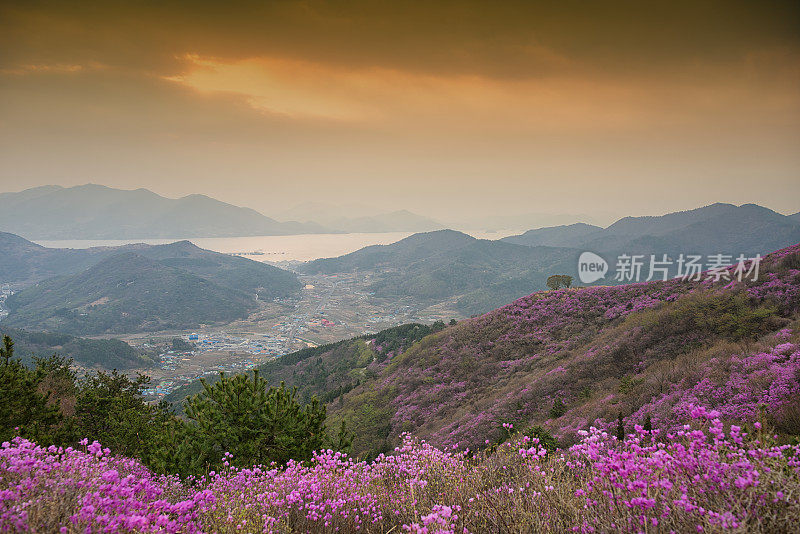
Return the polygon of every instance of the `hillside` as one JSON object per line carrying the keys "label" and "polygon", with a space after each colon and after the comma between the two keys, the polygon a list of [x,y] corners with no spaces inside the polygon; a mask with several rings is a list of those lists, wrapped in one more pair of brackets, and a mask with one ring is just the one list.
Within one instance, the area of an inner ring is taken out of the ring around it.
{"label": "hillside", "polygon": [[130,252],[152,259],[166,266],[178,268],[211,281],[218,285],[252,293],[258,292],[260,297],[267,299],[288,296],[299,290],[300,284],[295,274],[260,262],[202,249],[187,241],[161,245],[134,244],[117,247],[96,247],[85,249],[69,249],[47,248],[33,243],[13,234],[0,233],[0,282],[23,286],[54,276],[76,274],[116,254]]}
{"label": "hillside", "polygon": [[535,229],[531,230],[519,235],[511,236],[501,239],[504,242],[528,246],[569,246],[580,245],[593,235],[602,230],[600,227],[583,223],[576,223],[574,224]]}
{"label": "hillside", "polygon": [[608,263],[610,273],[599,283],[618,284],[626,280],[615,280],[616,258],[624,254],[643,256],[642,280],[647,279],[650,254],[660,259],[666,253],[672,261],[667,272],[669,277],[678,275],[678,256],[698,254],[707,265],[714,254],[728,254],[732,261],[740,255],[751,257],[800,242],[800,223],[786,216],[753,204],[738,206],[718,203],[701,208],[654,217],[626,217],[605,228],[581,223],[533,230],[495,241],[481,240],[453,230],[445,230],[416,234],[390,245],[371,246],[340,257],[315,260],[299,267],[301,272],[314,273],[364,272],[372,275],[370,289],[377,298],[394,299],[410,297],[423,305],[449,301],[465,316],[483,313],[536,290],[545,289],[548,275],[567,274],[578,284],[577,260],[582,251],[600,253]]}
{"label": "hillside", "polygon": [[400,232],[422,232],[435,230],[443,228],[442,224],[428,217],[423,216],[404,209],[382,212],[380,206],[355,203],[332,203],[308,201],[278,212],[278,216],[283,219],[318,223],[332,230],[351,233]]}
{"label": "hillside", "polygon": [[24,284],[58,275],[79,271],[87,268],[104,257],[106,253],[98,249],[79,250],[47,248],[31,242],[15,234],[0,232],[0,283]]}
{"label": "hillside", "polygon": [[312,261],[302,266],[301,270],[310,274],[344,272],[368,270],[387,270],[404,268],[413,263],[448,254],[478,240],[466,234],[451,230],[441,230],[424,233],[418,233],[394,243],[387,245],[376,245],[368,246],[348,254],[334,258],[325,258]]}
{"label": "hillside", "polygon": [[313,223],[279,222],[251,209],[231,205],[203,195],[191,195],[177,199],[165,198],[145,189],[121,190],[93,184],[72,187],[46,186],[15,193],[0,193],[0,230],[21,235],[29,239],[128,239],[151,238],[249,236],[256,235],[286,235],[328,232],[322,227]]}
{"label": "hillside", "polygon": [[462,322],[426,338],[386,364],[372,367],[377,377],[360,385],[331,406],[332,416],[352,420],[357,436],[366,436],[358,447],[362,451],[381,449],[384,439],[396,444],[400,432],[408,430],[437,444],[476,447],[487,437],[496,437],[501,422],[512,422],[520,426],[542,424],[564,441],[575,440],[575,433],[591,424],[610,426],[620,412],[630,423],[641,422],[648,413],[658,424],[669,425],[693,402],[701,402],[723,413],[728,420],[756,417],[759,403],[767,403],[767,415],[779,430],[788,434],[800,432],[794,415],[800,387],[796,373],[800,366],[800,245],[770,255],[762,264],[761,278],[754,282],[686,282],[681,280],[536,293],[483,316]]}
{"label": "hillside", "polygon": [[12,295],[6,302],[11,314],[2,323],[9,326],[82,335],[171,329],[232,320],[245,317],[256,305],[252,295],[239,290],[224,287],[182,269],[174,268],[132,252],[120,252],[77,274],[48,279]]}
{"label": "hillside", "polygon": [[219,253],[202,249],[187,240],[164,245],[134,245],[119,247],[119,251],[129,251],[154,260],[166,266],[186,271],[221,286],[243,291],[258,293],[260,298],[269,299],[288,296],[297,292],[301,286],[295,273],[260,262],[237,256]]}
{"label": "hillside", "polygon": [[656,254],[700,253],[705,254],[722,253],[751,256],[759,253],[763,254],[796,243],[800,241],[800,221],[754,204],[735,205],[718,203],[697,209],[667,214],[662,216],[626,217],[605,228],[579,224],[531,230],[520,235],[506,237],[501,241],[528,246],[547,245],[557,247],[569,247],[601,253]]}
{"label": "hillside", "polygon": [[15,356],[20,358],[25,364],[30,365],[35,357],[40,358],[46,358],[54,354],[73,359],[77,363],[88,367],[99,366],[108,369],[114,368],[119,369],[139,368],[153,363],[135,349],[123,341],[116,339],[91,339],[81,338],[65,334],[58,334],[38,332],[32,332],[10,328],[0,325],[0,335],[8,335],[14,340]]}
{"label": "hillside", "polygon": [[[303,403],[308,403],[314,395],[324,403],[337,399],[344,393],[351,390],[364,380],[375,376],[368,368],[372,363],[382,361],[406,349],[424,337],[445,327],[443,323],[428,325],[410,323],[372,334],[305,349],[279,357],[258,367],[263,376],[272,384],[278,384],[283,381],[298,388],[298,396]],[[165,397],[166,401],[174,404],[179,411],[184,398],[202,391],[201,382],[195,381],[176,389]],[[217,377],[209,377],[206,382],[214,383]]]}
{"label": "hillside", "polygon": [[329,273],[359,271],[370,271],[374,273],[371,289],[379,298],[394,298],[410,297],[429,303],[458,298],[457,306],[467,315],[486,311],[513,299],[544,287],[546,278],[555,271],[573,268],[577,259],[577,251],[547,247],[526,247],[498,241],[480,240],[450,229],[417,234],[392,244],[371,246],[337,258],[315,260],[299,267],[303,273]]}
{"label": "hillside", "polygon": [[[485,439],[497,439],[504,421],[520,427],[542,424],[566,444],[575,441],[577,432],[592,424],[609,427],[621,413],[628,425],[641,424],[648,414],[657,425],[669,425],[684,419],[693,402],[719,410],[727,420],[754,420],[762,403],[768,405],[766,415],[779,432],[789,435],[800,433],[796,417],[800,386],[800,244],[765,257],[757,281],[670,281],[540,292],[481,316],[466,320],[385,355],[381,341],[363,338],[288,355],[272,364],[274,380],[284,380],[326,400],[332,420],[347,419],[355,432],[355,452],[373,454],[395,445],[405,430],[441,446],[481,447]],[[335,375],[348,378],[327,382],[323,376],[338,365]]]}

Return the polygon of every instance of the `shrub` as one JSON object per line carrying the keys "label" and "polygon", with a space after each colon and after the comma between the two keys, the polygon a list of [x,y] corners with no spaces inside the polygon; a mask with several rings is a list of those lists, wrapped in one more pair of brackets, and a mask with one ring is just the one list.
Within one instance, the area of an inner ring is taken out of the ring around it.
{"label": "shrub", "polygon": [[532,442],[534,438],[539,445],[549,452],[553,452],[558,449],[558,442],[551,434],[548,430],[541,426],[535,425],[524,430],[521,434],[528,437]]}
{"label": "shrub", "polygon": [[791,270],[800,270],[800,252],[794,252],[796,253],[787,254],[782,258],[780,262],[780,266],[784,269]]}
{"label": "shrub", "polygon": [[550,417],[554,419],[558,418],[562,416],[567,412],[567,408],[563,401],[559,398],[556,398],[549,412]]}
{"label": "shrub", "polygon": [[634,322],[638,322],[652,337],[667,337],[682,333],[702,333],[704,337],[719,336],[732,340],[753,339],[779,326],[780,321],[776,307],[765,303],[753,304],[744,292],[730,290],[723,293],[702,292],[683,298],[660,309],[630,319]]}

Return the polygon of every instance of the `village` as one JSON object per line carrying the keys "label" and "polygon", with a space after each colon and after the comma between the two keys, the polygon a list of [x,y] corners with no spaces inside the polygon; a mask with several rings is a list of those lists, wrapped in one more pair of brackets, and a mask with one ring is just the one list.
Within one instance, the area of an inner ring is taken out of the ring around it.
{"label": "village", "polygon": [[6,307],[6,299],[13,294],[13,290],[9,284],[0,282],[0,321],[8,315],[8,310]]}
{"label": "village", "polygon": [[[431,323],[438,320],[448,320],[454,316],[452,310],[422,309],[410,301],[384,303],[377,300],[365,289],[364,278],[351,275],[316,275],[302,277],[304,288],[299,299],[288,299],[264,304],[262,310],[243,321],[221,326],[200,328],[189,332],[177,332],[173,337],[180,339],[180,349],[162,351],[157,354],[154,367],[141,370],[151,378],[151,385],[142,392],[151,401],[156,402],[177,388],[198,379],[223,373],[235,373],[250,370],[270,360],[306,347],[312,347],[382,330],[397,325],[412,322]],[[162,334],[130,337],[125,341],[145,352],[163,344],[168,335]]]}

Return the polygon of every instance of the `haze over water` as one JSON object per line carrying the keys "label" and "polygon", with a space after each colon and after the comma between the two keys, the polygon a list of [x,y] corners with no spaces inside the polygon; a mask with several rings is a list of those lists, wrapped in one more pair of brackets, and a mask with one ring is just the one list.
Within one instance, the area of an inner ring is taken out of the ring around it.
{"label": "haze over water", "polygon": [[[223,253],[236,253],[258,261],[307,261],[319,258],[340,256],[370,245],[383,245],[393,243],[411,235],[411,232],[389,232],[384,233],[312,234],[284,236],[257,236],[210,238],[193,238],[187,239],[199,247]],[[164,244],[182,240],[181,238],[168,239],[91,240],[40,240],[35,243],[52,248],[74,248],[78,249],[101,246],[117,246],[134,243]],[[497,239],[514,234],[518,230],[505,230],[496,232],[469,232],[472,236],[481,239]]]}

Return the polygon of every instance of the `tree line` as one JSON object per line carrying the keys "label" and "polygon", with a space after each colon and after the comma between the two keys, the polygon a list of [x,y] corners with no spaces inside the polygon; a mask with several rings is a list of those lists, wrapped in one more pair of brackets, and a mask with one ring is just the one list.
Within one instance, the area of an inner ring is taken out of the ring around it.
{"label": "tree line", "polygon": [[27,367],[14,356],[14,344],[10,337],[4,336],[0,349],[0,441],[8,441],[18,435],[42,445],[77,446],[81,439],[97,440],[115,454],[139,459],[155,472],[184,475],[201,474],[223,467],[223,454],[230,453],[236,465],[247,466],[309,459],[314,451],[323,448],[348,450],[352,438],[344,424],[333,432],[326,428],[326,408],[315,398],[303,406],[297,399],[296,389],[284,385],[272,386],[256,371],[246,374],[227,376],[221,373],[220,379],[212,384],[202,381],[203,390],[184,401],[184,417],[176,416],[168,403],[148,404],[141,394],[150,379],[140,373],[134,379],[116,371],[107,372],[99,371],[80,378],[71,368],[71,360],[57,355],[35,359],[33,366]]}

